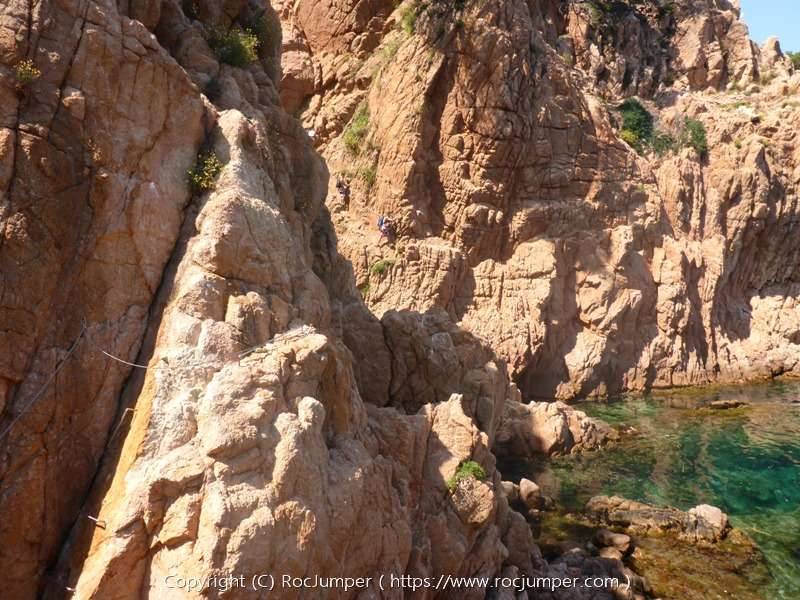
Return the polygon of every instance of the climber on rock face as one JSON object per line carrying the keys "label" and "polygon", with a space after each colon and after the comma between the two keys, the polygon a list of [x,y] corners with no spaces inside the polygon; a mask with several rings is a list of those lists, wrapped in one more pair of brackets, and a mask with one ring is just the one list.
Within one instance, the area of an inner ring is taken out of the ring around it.
{"label": "climber on rock face", "polygon": [[381,215],[378,220],[377,225],[381,235],[381,240],[385,237],[388,241],[394,233],[394,228],[391,220],[383,215]]}
{"label": "climber on rock face", "polygon": [[350,187],[347,182],[342,179],[337,177],[336,187],[342,200],[348,202],[350,198]]}

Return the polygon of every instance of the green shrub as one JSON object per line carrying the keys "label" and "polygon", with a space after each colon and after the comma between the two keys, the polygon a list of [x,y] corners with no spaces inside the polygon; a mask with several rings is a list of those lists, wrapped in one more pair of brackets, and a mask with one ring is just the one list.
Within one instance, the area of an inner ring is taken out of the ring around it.
{"label": "green shrub", "polygon": [[396,261],[393,259],[382,259],[373,264],[369,271],[373,274],[382,275],[394,265]]}
{"label": "green shrub", "polygon": [[370,289],[370,287],[369,283],[366,283],[358,288],[359,291],[362,297],[362,298],[366,298],[369,293]]}
{"label": "green shrub", "polygon": [[371,165],[359,168],[357,173],[359,177],[363,180],[366,186],[368,192],[372,190],[376,181],[377,175],[377,164],[371,164]]}
{"label": "green shrub", "polygon": [[380,51],[381,62],[384,64],[391,62],[398,52],[403,40],[398,36],[383,45]]}
{"label": "green shrub", "polygon": [[620,138],[628,144],[636,148],[640,141],[637,135],[631,131],[623,129],[620,133]]}
{"label": "green shrub", "polygon": [[452,477],[447,481],[446,485],[451,492],[455,490],[461,480],[473,478],[471,479],[483,480],[488,476],[482,466],[475,461],[469,460],[461,463]]}
{"label": "green shrub", "polygon": [[789,57],[794,69],[800,69],[800,52],[787,52],[787,56]]}
{"label": "green shrub", "polygon": [[214,153],[204,153],[199,155],[196,163],[194,167],[188,171],[189,182],[193,192],[198,193],[213,189],[217,178],[222,169],[223,165]]}
{"label": "green shrub", "polygon": [[634,98],[629,98],[622,103],[618,109],[622,115],[622,134],[623,139],[639,151],[646,145],[650,143],[654,131],[653,120],[652,116],[639,101]]}
{"label": "green shrub", "polygon": [[401,10],[399,23],[401,28],[406,34],[411,35],[415,32],[418,13],[418,6],[415,2],[406,6]]}
{"label": "green shrub", "polygon": [[701,157],[706,155],[708,151],[707,135],[704,125],[698,120],[687,117],[684,123],[684,129],[682,133],[682,141],[683,145],[692,147]]}
{"label": "green shrub", "polygon": [[654,134],[651,141],[651,146],[653,150],[658,156],[662,156],[674,150],[677,143],[674,137],[666,133],[656,131]]}
{"label": "green shrub", "polygon": [[19,62],[16,66],[15,73],[17,82],[22,85],[27,85],[38,79],[41,75],[41,71],[37,68],[32,60],[27,59]]}
{"label": "green shrub", "polygon": [[252,34],[256,35],[259,41],[259,45],[263,45],[268,40],[269,34],[269,25],[266,18],[264,8],[253,12],[247,16],[238,18],[243,30]]}
{"label": "green shrub", "polygon": [[369,110],[367,106],[363,104],[356,112],[348,127],[345,130],[343,134],[343,141],[347,149],[353,155],[360,155],[362,143],[368,131],[369,125]]}
{"label": "green shrub", "polygon": [[232,29],[225,31],[218,29],[210,29],[207,33],[207,42],[219,61],[240,68],[246,67],[258,58],[257,50],[260,43],[259,39],[252,31],[239,29]]}

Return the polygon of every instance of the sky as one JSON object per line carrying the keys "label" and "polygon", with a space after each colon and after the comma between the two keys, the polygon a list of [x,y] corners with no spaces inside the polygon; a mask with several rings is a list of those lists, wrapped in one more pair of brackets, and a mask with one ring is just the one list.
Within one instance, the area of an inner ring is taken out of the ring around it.
{"label": "sky", "polygon": [[750,37],[760,45],[771,36],[778,36],[783,51],[800,51],[800,0],[741,0],[742,15],[750,30]]}

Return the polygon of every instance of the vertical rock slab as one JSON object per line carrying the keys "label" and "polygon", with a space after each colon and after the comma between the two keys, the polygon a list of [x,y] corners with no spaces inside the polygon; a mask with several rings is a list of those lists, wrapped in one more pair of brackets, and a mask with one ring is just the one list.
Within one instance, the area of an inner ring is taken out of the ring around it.
{"label": "vertical rock slab", "polygon": [[[177,236],[190,194],[185,178],[203,135],[203,105],[192,82],[140,23],[118,15],[113,1],[64,0],[33,3],[10,1],[0,7],[0,343],[0,513],[19,517],[0,522],[0,566],[6,575],[5,594],[18,599],[34,597],[45,565],[52,561],[87,492],[112,426],[119,394],[131,367],[109,359],[99,349],[133,362],[146,324],[148,309]],[[40,75],[26,82],[17,74],[22,61],[30,61]]]}

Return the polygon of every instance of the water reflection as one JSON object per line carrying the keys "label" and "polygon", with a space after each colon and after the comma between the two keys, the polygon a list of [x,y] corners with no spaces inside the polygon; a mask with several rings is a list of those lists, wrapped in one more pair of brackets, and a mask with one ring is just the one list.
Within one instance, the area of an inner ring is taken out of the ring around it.
{"label": "water reflection", "polygon": [[[616,494],[650,503],[672,505],[685,510],[700,503],[715,504],[727,512],[735,525],[749,532],[758,542],[766,556],[775,582],[774,588],[766,593],[769,598],[800,599],[800,402],[800,383],[774,383],[769,385],[716,389],[710,392],[678,392],[642,398],[627,398],[606,403],[586,403],[580,408],[613,424],[633,426],[639,433],[616,447],[602,452],[515,467],[535,477],[542,487],[569,509],[578,509],[592,496],[598,494]],[[736,400],[748,403],[748,407],[728,410],[713,410],[708,405],[717,400]]]}

